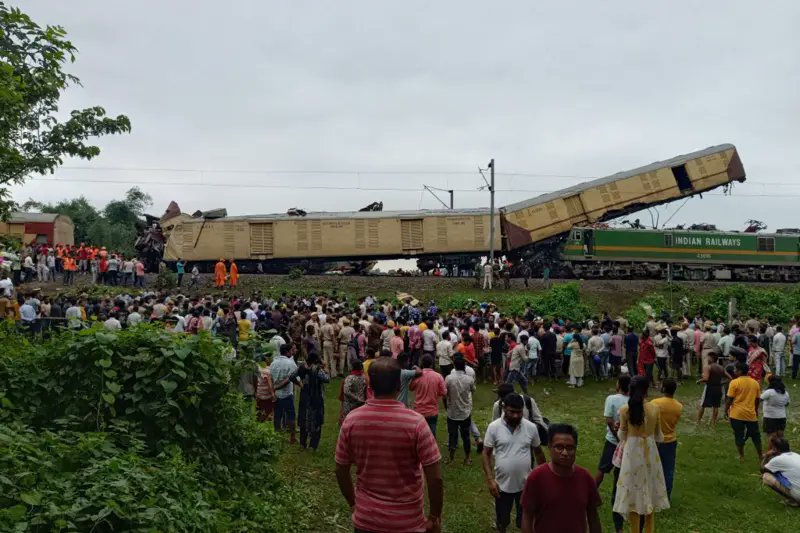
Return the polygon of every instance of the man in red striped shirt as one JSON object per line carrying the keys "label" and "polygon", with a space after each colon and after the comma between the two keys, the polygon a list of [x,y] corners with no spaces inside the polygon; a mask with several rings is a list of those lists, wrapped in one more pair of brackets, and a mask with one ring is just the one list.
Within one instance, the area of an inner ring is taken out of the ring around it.
{"label": "man in red striped shirt", "polygon": [[[343,422],[336,447],[336,475],[341,492],[352,509],[352,519],[356,533],[384,532],[389,533],[416,533],[423,532],[440,533],[443,502],[443,483],[440,465],[441,455],[434,437],[422,415],[409,409],[395,399],[401,387],[401,367],[394,358],[381,357],[371,364],[369,370],[369,381],[375,396],[363,406],[351,412]],[[424,491],[423,474],[428,486],[430,515],[426,518],[424,512]],[[350,472],[352,464],[356,464],[356,482],[354,487]]]}

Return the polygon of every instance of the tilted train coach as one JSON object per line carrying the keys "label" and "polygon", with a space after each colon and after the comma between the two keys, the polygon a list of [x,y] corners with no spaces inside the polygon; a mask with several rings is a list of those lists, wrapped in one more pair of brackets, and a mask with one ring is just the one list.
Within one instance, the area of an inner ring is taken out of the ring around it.
{"label": "tilted train coach", "polygon": [[[308,213],[303,216],[275,215],[238,216],[211,219],[181,214],[161,221],[166,241],[164,259],[171,263],[179,259],[209,265],[221,258],[234,258],[251,272],[259,262],[266,271],[284,270],[294,265],[308,267],[335,261],[366,262],[380,259],[415,258],[465,266],[472,265],[490,250],[490,209],[475,209],[323,213]],[[745,173],[734,145],[725,144],[591,181],[500,208],[495,214],[495,251],[516,258],[529,256],[538,244],[549,242],[559,244],[573,226],[606,220],[649,207],[680,199],[745,179]]]}

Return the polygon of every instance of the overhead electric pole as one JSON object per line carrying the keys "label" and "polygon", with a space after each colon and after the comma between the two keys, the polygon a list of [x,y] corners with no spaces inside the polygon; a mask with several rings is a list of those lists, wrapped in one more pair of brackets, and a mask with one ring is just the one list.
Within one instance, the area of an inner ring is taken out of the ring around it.
{"label": "overhead electric pole", "polygon": [[449,206],[443,201],[439,197],[434,191],[438,191],[445,192],[449,193],[450,199],[449,210],[454,208],[454,189],[443,189],[435,187],[428,186],[423,184],[423,188],[428,192],[435,198],[446,208]]}
{"label": "overhead electric pole", "polygon": [[494,265],[494,246],[495,224],[494,213],[495,215],[495,160],[491,159],[489,163],[490,175],[490,183],[489,185],[490,199],[490,253],[489,258],[490,264]]}

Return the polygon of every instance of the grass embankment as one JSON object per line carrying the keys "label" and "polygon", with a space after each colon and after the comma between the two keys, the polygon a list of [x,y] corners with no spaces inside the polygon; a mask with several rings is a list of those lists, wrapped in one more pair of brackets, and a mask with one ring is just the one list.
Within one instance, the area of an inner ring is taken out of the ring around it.
{"label": "grass embankment", "polygon": [[[695,424],[696,408],[701,392],[701,386],[688,383],[679,387],[677,399],[684,404],[684,416],[678,427],[679,442],[672,508],[657,515],[657,531],[684,532],[795,531],[800,517],[800,510],[785,507],[778,497],[760,485],[759,465],[751,444],[747,444],[747,456],[744,464],[738,461],[729,425],[722,419],[714,431],[708,427],[708,412],[703,428]],[[280,469],[291,483],[311,484],[313,493],[308,514],[313,517],[312,532],[352,531],[347,507],[338,490],[334,474],[334,451],[338,428],[338,380],[326,388],[326,413],[320,449],[316,452],[305,451],[292,446],[282,454]],[[589,382],[583,389],[570,389],[562,382],[537,384],[531,389],[544,415],[554,422],[567,422],[577,425],[579,432],[578,463],[595,473],[605,434],[603,404],[605,396],[613,392],[611,381],[602,383]],[[472,467],[461,466],[463,453],[460,449],[453,464],[443,466],[445,485],[444,531],[453,533],[493,531],[494,507],[484,482],[481,464],[475,455]],[[491,385],[480,385],[475,395],[473,415],[482,433],[489,423],[494,396]],[[613,478],[608,476],[601,487],[603,531],[612,531],[610,500]],[[800,418],[791,412],[787,428],[788,438],[799,446],[797,427]],[[447,432],[441,411],[437,437],[442,453],[446,454]],[[789,382],[790,394],[798,394],[794,383]]]}

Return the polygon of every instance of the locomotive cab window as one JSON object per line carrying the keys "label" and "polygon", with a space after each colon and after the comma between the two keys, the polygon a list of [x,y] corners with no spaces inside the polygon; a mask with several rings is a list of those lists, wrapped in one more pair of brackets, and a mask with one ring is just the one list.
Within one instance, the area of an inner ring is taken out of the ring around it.
{"label": "locomotive cab window", "polygon": [[667,247],[672,247],[673,245],[673,235],[671,234],[665,234],[664,237],[664,246]]}
{"label": "locomotive cab window", "polygon": [[577,241],[581,241],[582,239],[582,234],[580,230],[573,230],[572,235],[572,240]]}
{"label": "locomotive cab window", "polygon": [[775,250],[775,242],[773,237],[758,237],[757,244],[757,251],[772,252]]}

